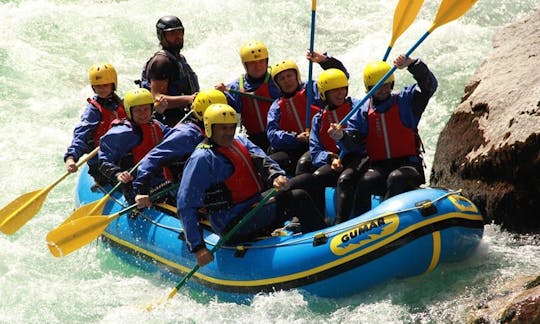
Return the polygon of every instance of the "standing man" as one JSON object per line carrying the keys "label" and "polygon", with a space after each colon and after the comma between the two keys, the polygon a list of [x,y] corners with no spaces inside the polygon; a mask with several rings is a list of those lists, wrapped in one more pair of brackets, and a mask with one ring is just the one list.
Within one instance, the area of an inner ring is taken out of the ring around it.
{"label": "standing man", "polygon": [[184,28],[182,23],[178,17],[174,16],[164,16],[159,19],[156,24],[157,37],[161,45],[162,49],[154,54],[147,62],[142,73],[142,79],[139,86],[149,89],[153,96],[155,101],[160,103],[155,106],[156,114],[156,119],[171,127],[175,126],[189,110],[199,89],[198,77],[187,62],[185,58],[180,52],[183,47],[184,39]]}

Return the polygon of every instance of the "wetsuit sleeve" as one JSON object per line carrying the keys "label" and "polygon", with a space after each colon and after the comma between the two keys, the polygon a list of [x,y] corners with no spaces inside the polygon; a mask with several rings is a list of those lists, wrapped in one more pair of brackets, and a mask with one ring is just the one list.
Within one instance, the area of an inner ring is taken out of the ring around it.
{"label": "wetsuit sleeve", "polygon": [[326,53],[323,54],[328,58],[324,61],[320,63],[321,68],[325,70],[332,68],[335,68],[340,70],[344,72],[347,77],[348,78],[349,78],[349,74],[346,68],[341,61],[331,56]]}
{"label": "wetsuit sleeve", "polygon": [[436,90],[438,86],[438,81],[434,75],[423,61],[417,58],[413,63],[408,66],[408,70],[412,75],[417,82],[418,89],[414,92],[412,102],[412,107],[414,115],[419,119],[426,107],[430,98],[432,97]]}
{"label": "wetsuit sleeve", "polygon": [[101,115],[98,109],[89,103],[86,107],[77,126],[74,128],[72,141],[66,152],[64,156],[64,162],[68,156],[73,156],[76,163],[82,155],[91,151],[89,144],[94,132],[101,120]]}

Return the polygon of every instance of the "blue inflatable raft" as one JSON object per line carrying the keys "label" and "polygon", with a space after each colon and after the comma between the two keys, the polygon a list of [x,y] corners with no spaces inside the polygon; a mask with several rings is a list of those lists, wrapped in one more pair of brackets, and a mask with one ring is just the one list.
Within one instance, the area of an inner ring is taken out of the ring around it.
{"label": "blue inflatable raft", "polygon": [[[222,299],[236,301],[248,299],[257,293],[291,289],[298,289],[317,296],[335,298],[350,296],[375,285],[396,278],[415,276],[431,271],[440,263],[461,261],[471,256],[479,244],[483,234],[483,219],[477,207],[458,192],[444,189],[424,188],[398,195],[381,203],[370,211],[343,223],[312,233],[294,233],[290,231],[280,231],[280,236],[273,236],[235,246],[224,246],[216,252],[214,261],[198,270],[188,282],[192,287],[203,288]],[[195,257],[187,250],[180,220],[175,217],[175,207],[162,205],[146,210],[135,219],[126,214],[115,219],[103,233],[102,239],[111,245],[113,252],[149,271],[156,271],[156,266],[178,280],[196,265]],[[92,179],[83,171],[76,187],[76,200],[78,205],[89,203],[105,196],[102,191],[91,192]],[[115,193],[105,208],[104,214],[113,214],[128,205],[120,193]],[[210,250],[220,239],[205,226],[203,233],[207,246]]]}

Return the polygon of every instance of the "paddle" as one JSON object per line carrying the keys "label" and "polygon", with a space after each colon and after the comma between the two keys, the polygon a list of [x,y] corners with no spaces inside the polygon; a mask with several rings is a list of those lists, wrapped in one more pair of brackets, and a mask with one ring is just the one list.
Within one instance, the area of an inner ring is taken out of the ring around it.
{"label": "paddle", "polygon": [[[408,57],[429,35],[433,31],[438,27],[458,18],[467,12],[474,4],[478,0],[442,0],[435,19],[432,25],[418,41],[406,52],[405,56]],[[366,95],[361,101],[357,102],[353,108],[343,119],[338,125],[342,127],[373,94],[376,91],[380,88],[386,79],[397,69],[394,65]]]}
{"label": "paddle", "polygon": [[[256,206],[243,216],[237,224],[223,236],[220,238],[216,244],[210,251],[212,254],[219,250],[224,243],[241,228],[242,225],[247,222],[264,206],[267,201],[275,195],[277,191],[275,189],[271,189]],[[154,305],[148,305],[146,308],[147,311],[150,311],[164,302],[171,299],[175,296],[177,292],[198,270],[200,267],[198,264],[193,267],[191,271],[185,275],[177,285],[172,290],[167,296],[165,300],[161,299]]]}
{"label": "paddle", "polygon": [[[97,201],[91,202],[82,206],[77,209],[66,219],[62,222],[59,226],[63,225],[69,222],[84,216],[95,215],[99,215],[103,213],[103,209],[113,193],[123,184],[119,181],[107,194]],[[127,172],[131,173],[136,170],[139,165],[141,164],[142,160],[141,160]]]}
{"label": "paddle", "polygon": [[[49,232],[46,239],[49,249],[55,257],[62,257],[88,244],[100,236],[107,226],[115,219],[125,213],[137,208],[137,204],[133,204],[112,215],[104,215],[84,216],[61,225]],[[171,190],[177,188],[179,184],[177,183],[166,188],[151,196],[153,200],[162,196]]]}
{"label": "paddle", "polygon": [[257,95],[247,92],[243,92],[238,90],[227,88],[226,91],[232,93],[237,94],[242,96],[251,97],[251,98],[263,101],[269,102],[273,102],[274,100],[274,99],[262,96]]}
{"label": "paddle", "polygon": [[[0,231],[8,235],[13,234],[39,212],[48,193],[59,183],[72,173],[67,172],[51,184],[45,188],[23,194],[3,208],[0,212]],[[97,154],[99,147],[97,147],[83,158],[78,161],[77,167],[81,167],[87,161]]]}
{"label": "paddle", "polygon": [[423,3],[423,0],[400,0],[395,10],[393,22],[393,27],[391,40],[385,53],[382,61],[386,61],[394,44],[397,39],[412,23],[416,17]]}
{"label": "paddle", "polygon": [[[313,70],[313,62],[309,59],[308,78],[307,86],[306,115],[306,121],[305,119],[306,130],[308,133],[311,126],[311,105],[313,98],[313,78],[312,74]],[[316,0],[312,0],[311,24],[310,37],[310,48],[309,50],[312,56],[314,49],[315,24],[316,12]]]}
{"label": "paddle", "polygon": [[[385,54],[384,53],[383,61],[386,61],[395,42],[401,35],[412,23],[416,17],[423,3],[423,0],[400,0],[395,10],[393,22],[393,27],[391,40]],[[343,150],[340,150],[339,157],[340,162],[343,158],[345,153]]]}

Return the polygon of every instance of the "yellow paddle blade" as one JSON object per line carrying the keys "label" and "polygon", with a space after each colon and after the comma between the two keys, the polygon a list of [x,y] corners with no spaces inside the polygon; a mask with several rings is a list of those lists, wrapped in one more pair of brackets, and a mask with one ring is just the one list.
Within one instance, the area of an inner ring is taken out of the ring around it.
{"label": "yellow paddle blade", "polygon": [[112,220],[120,215],[118,213],[107,217],[102,215],[96,216],[85,216],[74,220],[68,223],[59,226],[48,233],[46,239],[50,252],[56,257],[62,257],[88,244],[98,238]]}
{"label": "yellow paddle blade", "polygon": [[39,212],[48,193],[52,188],[48,186],[47,188],[38,190],[23,194],[3,208],[0,212],[0,231],[5,234],[10,235],[14,233],[25,224],[34,216]]}
{"label": "yellow paddle blade", "polygon": [[103,213],[104,208],[110,197],[110,193],[98,200],[81,206],[74,211],[67,219],[62,222],[59,226],[66,224],[76,219],[82,218],[83,216],[98,215],[104,214]]}
{"label": "yellow paddle blade", "polygon": [[[72,173],[66,172],[51,184],[45,188],[27,193],[22,195],[0,210],[0,231],[8,235],[15,233],[19,229],[38,213],[41,208],[48,193],[59,183]],[[77,163],[77,167],[80,167],[98,153],[99,147],[97,147]]]}
{"label": "yellow paddle blade", "polygon": [[392,37],[391,41],[389,46],[393,46],[398,37],[411,25],[420,10],[424,0],[400,0],[396,8],[394,15]]}
{"label": "yellow paddle blade", "polygon": [[476,0],[443,0],[440,5],[435,19],[432,26],[430,27],[429,32],[432,32],[436,28],[460,17],[464,14],[478,1]]}

